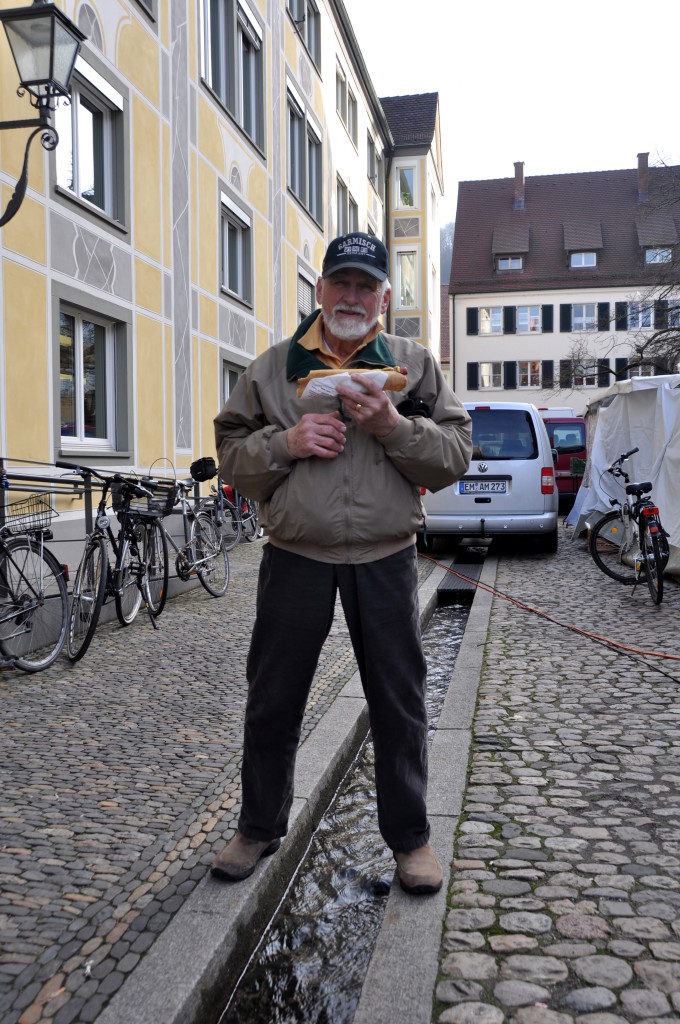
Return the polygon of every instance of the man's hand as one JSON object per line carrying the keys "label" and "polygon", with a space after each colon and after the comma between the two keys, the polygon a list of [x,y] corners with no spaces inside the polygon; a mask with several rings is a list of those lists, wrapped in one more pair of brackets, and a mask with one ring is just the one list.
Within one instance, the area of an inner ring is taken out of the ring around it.
{"label": "man's hand", "polygon": [[351,379],[363,390],[359,393],[346,385],[338,384],[337,393],[342,399],[344,409],[360,427],[378,438],[385,437],[395,429],[401,417],[380,386],[360,375],[352,375],[350,370]]}
{"label": "man's hand", "polygon": [[341,421],[339,411],[335,411],[331,413],[306,413],[295,426],[287,432],[287,443],[290,454],[296,459],[301,459],[317,456],[323,458],[334,458],[344,450],[346,429],[345,424]]}

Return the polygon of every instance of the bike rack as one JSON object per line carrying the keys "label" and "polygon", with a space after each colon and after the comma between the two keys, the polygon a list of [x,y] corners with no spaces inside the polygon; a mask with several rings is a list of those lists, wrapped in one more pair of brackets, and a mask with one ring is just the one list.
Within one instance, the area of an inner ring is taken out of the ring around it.
{"label": "bike rack", "polygon": [[61,494],[85,498],[85,513],[86,529],[88,533],[92,531],[92,479],[89,474],[84,478],[70,481],[59,477],[54,477],[13,468],[11,470],[6,468],[7,461],[29,466],[42,466],[49,467],[53,464],[20,459],[12,459],[6,456],[0,456],[0,527],[4,525],[6,518],[6,507],[9,503],[9,492],[28,492],[32,493]]}

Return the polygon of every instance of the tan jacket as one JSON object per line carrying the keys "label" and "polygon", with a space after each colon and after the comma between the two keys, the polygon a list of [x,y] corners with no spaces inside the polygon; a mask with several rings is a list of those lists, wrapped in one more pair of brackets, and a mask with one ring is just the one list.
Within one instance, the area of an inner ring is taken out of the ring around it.
{"label": "tan jacket", "polygon": [[[405,391],[387,394],[396,405],[409,395],[422,399],[431,410],[431,417],[401,418],[397,427],[386,437],[377,439],[349,421],[345,450],[334,459],[307,458],[294,461],[287,448],[287,433],[306,412],[329,412],[338,409],[338,397],[296,398],[297,381],[288,379],[290,339],[272,347],[254,361],[241,376],[233,392],[214,422],[220,475],[247,496],[260,502],[260,519],[272,543],[325,562],[364,562],[374,560],[410,545],[424,518],[420,486],[436,492],[464,475],[471,457],[471,422],[468,413],[446,383],[437,363],[423,346],[396,336],[382,335],[397,365],[407,367],[408,383]],[[362,363],[360,351],[355,362]]]}

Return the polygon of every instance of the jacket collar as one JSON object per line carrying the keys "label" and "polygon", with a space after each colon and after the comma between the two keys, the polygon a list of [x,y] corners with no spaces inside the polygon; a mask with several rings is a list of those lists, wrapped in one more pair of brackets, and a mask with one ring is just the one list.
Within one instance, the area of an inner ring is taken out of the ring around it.
{"label": "jacket collar", "polygon": [[[286,376],[289,381],[296,380],[307,375],[312,369],[327,369],[327,365],[314,354],[297,343],[308,331],[316,319],[321,313],[321,309],[317,309],[302,321],[291,340],[288,353],[286,369]],[[397,365],[382,332],[378,334],[374,339],[360,350],[354,363],[358,366],[380,367]]]}

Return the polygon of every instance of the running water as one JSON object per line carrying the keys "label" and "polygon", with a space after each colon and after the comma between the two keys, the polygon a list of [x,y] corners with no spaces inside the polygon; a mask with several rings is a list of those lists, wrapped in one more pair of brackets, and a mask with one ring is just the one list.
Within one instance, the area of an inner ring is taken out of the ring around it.
{"label": "running water", "polygon": [[[343,1024],[351,1024],[387,901],[394,871],[394,861],[378,830],[372,743],[367,740],[346,774],[331,805],[316,830],[306,856],[218,1024]],[[467,621],[468,607],[450,606],[436,610],[423,637],[428,667],[427,709],[432,739]]]}

